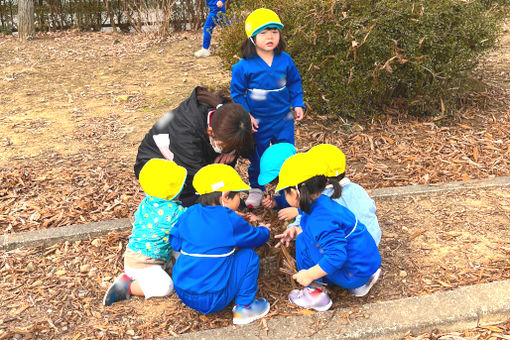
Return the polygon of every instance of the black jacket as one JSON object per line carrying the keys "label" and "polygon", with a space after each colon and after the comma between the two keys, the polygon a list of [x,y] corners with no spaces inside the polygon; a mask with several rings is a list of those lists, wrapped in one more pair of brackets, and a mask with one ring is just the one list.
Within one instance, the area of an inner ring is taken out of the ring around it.
{"label": "black jacket", "polygon": [[207,117],[208,113],[212,108],[202,105],[198,103],[196,94],[198,87],[193,90],[190,97],[184,101],[175,109],[167,113],[151,128],[142,141],[139,147],[134,167],[134,171],[137,179],[142,168],[146,162],[153,158],[164,158],[153,138],[154,135],[163,134],[168,134],[170,141],[170,149],[174,154],[174,161],[179,165],[187,169],[187,176],[185,184],[180,196],[184,206],[188,206],[194,203],[196,197],[192,182],[193,177],[199,169],[206,165],[213,163],[218,154],[213,149],[210,143],[208,135],[206,131],[207,127]]}

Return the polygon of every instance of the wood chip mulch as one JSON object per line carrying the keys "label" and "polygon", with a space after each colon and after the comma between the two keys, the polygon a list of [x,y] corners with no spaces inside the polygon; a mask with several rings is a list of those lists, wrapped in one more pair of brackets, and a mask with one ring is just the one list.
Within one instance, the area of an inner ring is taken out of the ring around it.
{"label": "wood chip mulch", "polygon": [[[129,232],[114,233],[88,241],[67,242],[49,247],[25,248],[0,252],[0,294],[3,302],[0,306],[0,339],[18,337],[45,339],[60,337],[77,339],[118,338],[154,338],[232,325],[230,308],[215,314],[204,316],[182,304],[176,296],[147,300],[137,297],[105,307],[101,304],[106,287],[122,272],[123,264],[122,257]],[[328,288],[334,303],[333,308],[349,308],[349,313],[335,316],[338,322],[348,322],[354,318],[370,317],[357,312],[361,304],[422,295],[463,286],[510,278],[510,231],[507,227],[510,221],[510,193],[508,189],[487,189],[412,197],[399,197],[377,200],[378,211],[383,237],[381,247],[383,277],[366,298],[356,299],[338,287]],[[261,260],[261,273],[259,279],[259,295],[268,299],[272,306],[268,318],[295,315],[306,315],[315,313],[294,307],[287,301],[287,294],[293,287],[288,275],[280,272],[279,268],[285,268],[284,256],[274,248],[276,242],[273,238],[258,250]],[[274,213],[264,212],[264,220],[274,224],[273,235],[281,231]],[[260,322],[260,328],[267,327],[267,323]]]}

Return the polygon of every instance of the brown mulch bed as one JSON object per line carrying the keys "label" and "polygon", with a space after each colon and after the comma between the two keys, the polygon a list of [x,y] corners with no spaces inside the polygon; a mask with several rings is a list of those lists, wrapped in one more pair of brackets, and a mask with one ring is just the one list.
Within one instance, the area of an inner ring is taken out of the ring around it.
{"label": "brown mulch bed", "polygon": [[[220,76],[210,70],[218,65],[212,59],[196,61],[191,59],[193,35],[162,43],[152,39],[69,32],[50,35],[51,39],[32,42],[15,50],[17,57],[11,59],[11,49],[0,49],[0,65],[7,68],[17,64],[30,66],[2,76],[0,94],[9,100],[5,114],[0,117],[0,127],[12,137],[0,138],[0,147],[14,155],[0,164],[0,235],[131,216],[144,195],[131,172],[138,142],[130,124],[147,128],[158,118],[160,107],[149,102],[155,98],[148,90],[170,96],[159,106],[172,107],[186,96],[191,85],[182,84]],[[0,338],[151,338],[231,325],[231,312],[227,310],[204,317],[186,307],[174,296],[146,301],[137,297],[105,309],[100,303],[105,289],[122,270],[122,256],[129,232],[124,232],[79,242],[68,242],[50,247],[23,248],[0,253]],[[439,183],[510,175],[510,90],[493,86],[483,93],[471,96],[454,116],[413,117],[388,109],[372,120],[353,122],[310,115],[296,126],[297,150],[304,151],[318,143],[331,143],[340,146],[347,156],[348,176],[368,189],[415,184]],[[422,196],[379,199],[377,203],[383,238],[380,247],[383,260],[383,277],[367,298],[355,299],[339,288],[331,288],[335,307],[349,307],[352,313],[338,317],[338,322],[349,322],[349,318],[366,317],[357,313],[357,306],[366,303],[421,295],[462,286],[510,278],[509,210],[510,196],[508,189],[492,189]],[[294,308],[287,301],[286,295],[292,286],[288,276],[278,271],[280,257],[272,240],[258,252],[265,259],[259,284],[260,293],[273,304],[268,318],[311,313]],[[508,323],[475,330],[444,334],[436,332],[420,335],[416,339],[438,339],[449,334],[485,339],[508,333]],[[39,116],[49,102],[54,105],[46,110],[61,109],[74,125],[73,133],[60,136],[52,129],[57,124]],[[140,83],[135,74],[146,69],[146,65],[167,69],[180,68],[181,73],[147,77],[152,81]],[[96,105],[86,106],[94,98],[105,98],[113,103],[102,114],[95,116]],[[24,154],[23,144],[14,140],[16,134],[26,136],[27,147],[41,143],[36,155]],[[60,138],[81,152],[61,152],[52,147]],[[62,61],[74,72],[59,74],[54,84],[48,80]],[[271,212],[262,212],[265,219],[273,224],[273,234],[281,231],[282,225]],[[98,78],[106,77],[105,83],[93,79],[89,59],[97,60]],[[508,82],[508,73],[500,73],[499,63],[494,62],[490,72]],[[162,56],[173,49],[180,49],[172,58],[179,58],[175,66]],[[73,83],[78,72],[91,86]],[[247,161],[240,161],[239,171],[245,176]],[[18,102],[23,96],[29,99],[23,106]],[[26,116],[26,107],[33,107],[35,111]],[[13,42],[8,39],[0,42],[6,46]]]}
{"label": "brown mulch bed", "polygon": [[[340,146],[346,154],[349,178],[368,189],[415,184],[439,183],[510,175],[510,101],[503,97],[500,102],[499,110],[485,111],[475,107],[468,107],[460,116],[418,119],[410,117],[399,118],[388,115],[370,123],[342,126],[339,122],[316,117],[309,118],[298,125],[296,131],[297,147],[301,152],[318,143],[331,143]],[[126,217],[134,212],[143,195],[132,172],[134,158],[118,157],[110,150],[104,148],[77,155],[44,154],[34,159],[13,160],[9,167],[0,169],[0,227],[0,233],[10,233]]]}
{"label": "brown mulch bed", "polygon": [[[49,247],[25,248],[0,253],[0,293],[3,303],[0,307],[0,339],[12,337],[16,334],[38,338],[63,337],[77,339],[91,338],[133,337],[150,338],[166,336],[231,325],[232,316],[229,308],[219,313],[204,316],[182,304],[176,296],[147,300],[137,297],[104,308],[101,302],[106,288],[122,270],[122,256],[129,232],[114,233],[88,241],[68,242]],[[510,278],[510,231],[507,227],[510,221],[510,190],[490,189],[382,199],[377,201],[383,237],[380,247],[383,263],[383,277],[366,298],[356,299],[338,287],[329,288],[334,302],[333,308],[346,307],[352,311],[347,315],[337,315],[338,322],[348,322],[351,318],[370,317],[356,312],[359,306],[366,303],[417,296],[468,285]],[[258,250],[262,259],[259,294],[270,301],[272,308],[268,317],[314,314],[309,311],[296,308],[289,303],[286,296],[292,287],[289,277],[278,271],[278,251],[273,248],[275,242],[272,238],[268,244]],[[266,212],[264,218],[276,224],[274,213]],[[262,321],[260,327],[268,327]]]}

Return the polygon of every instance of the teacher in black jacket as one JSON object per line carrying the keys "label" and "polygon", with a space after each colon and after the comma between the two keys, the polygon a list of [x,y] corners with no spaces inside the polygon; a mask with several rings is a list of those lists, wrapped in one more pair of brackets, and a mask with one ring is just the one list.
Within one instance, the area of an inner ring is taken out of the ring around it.
{"label": "teacher in black jacket", "polygon": [[204,166],[215,162],[233,165],[238,156],[248,157],[253,150],[254,144],[249,113],[240,105],[232,102],[230,98],[202,87],[196,87],[189,98],[184,101],[175,109],[167,113],[156,122],[143,139],[138,149],[134,171],[137,179],[143,166],[152,158],[165,158],[173,161],[187,169],[187,177],[180,198],[184,206],[189,206],[195,203],[196,197],[192,184],[193,177],[198,170]]}

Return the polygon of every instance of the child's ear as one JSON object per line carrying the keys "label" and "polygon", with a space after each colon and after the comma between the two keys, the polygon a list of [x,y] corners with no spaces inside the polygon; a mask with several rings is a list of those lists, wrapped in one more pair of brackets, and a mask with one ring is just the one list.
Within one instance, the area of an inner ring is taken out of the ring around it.
{"label": "child's ear", "polygon": [[211,127],[209,125],[207,128],[207,133],[209,137],[212,137],[213,135],[213,131]]}
{"label": "child's ear", "polygon": [[221,205],[224,205],[225,202],[229,200],[228,195],[231,192],[229,191],[225,191],[227,192],[222,192],[221,199],[220,197],[221,201]]}

